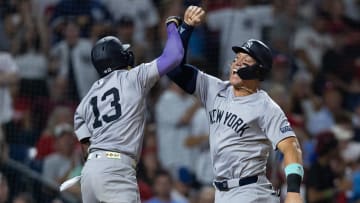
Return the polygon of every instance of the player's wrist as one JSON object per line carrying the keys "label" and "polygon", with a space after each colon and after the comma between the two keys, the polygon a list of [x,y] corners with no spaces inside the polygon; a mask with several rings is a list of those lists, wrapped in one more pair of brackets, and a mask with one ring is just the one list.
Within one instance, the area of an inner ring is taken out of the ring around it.
{"label": "player's wrist", "polygon": [[300,187],[302,179],[300,175],[296,174],[291,174],[287,176],[287,190],[288,194],[289,192],[300,193]]}
{"label": "player's wrist", "polygon": [[182,17],[176,16],[169,16],[166,20],[165,22],[167,26],[168,26],[173,23],[174,25],[175,23],[176,27],[180,27],[179,26],[184,23],[181,22],[183,22],[181,18]]}
{"label": "player's wrist", "polygon": [[193,30],[195,26],[188,23],[184,20],[181,24],[180,27],[181,28],[185,29],[186,30]]}
{"label": "player's wrist", "polygon": [[302,165],[301,165],[297,163],[294,163],[287,165],[285,169],[285,172],[287,180],[287,192],[290,193],[288,192],[300,193],[300,188],[304,173]]}

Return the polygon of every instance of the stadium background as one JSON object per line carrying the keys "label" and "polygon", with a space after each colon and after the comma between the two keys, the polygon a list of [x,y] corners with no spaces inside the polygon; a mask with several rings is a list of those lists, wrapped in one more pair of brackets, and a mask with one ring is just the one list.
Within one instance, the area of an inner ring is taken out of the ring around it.
{"label": "stadium background", "polygon": [[[136,64],[150,61],[159,55],[165,38],[164,19],[171,15],[183,15],[185,7],[192,4],[202,6],[206,9],[209,21],[194,30],[189,47],[188,61],[208,73],[225,79],[230,60],[225,54],[233,43],[240,44],[250,38],[260,38],[270,45],[274,52],[273,70],[262,86],[285,111],[301,143],[306,173],[302,187],[302,194],[308,202],[325,202],[352,203],[360,202],[360,31],[360,0],[354,0],[228,0],[80,0],[2,0],[0,6],[0,203],[11,202],[15,203],[80,202],[78,184],[62,194],[56,190],[61,182],[80,173],[83,162],[80,157],[79,144],[74,140],[72,126],[74,109],[81,98],[86,92],[94,77],[89,55],[91,47],[96,40],[103,36],[111,34],[119,37],[123,42],[131,44],[136,57]],[[213,189],[210,184],[212,174],[209,161],[205,119],[197,102],[190,96],[186,95],[166,79],[162,79],[149,94],[147,121],[142,157],[138,167],[138,175],[141,197],[144,202],[154,196],[170,194],[180,202],[212,202]],[[268,176],[276,187],[285,188],[281,155],[276,152],[270,156]],[[160,181],[157,174],[164,175],[166,171],[172,176],[172,183],[165,178]],[[55,163],[48,158],[55,155],[59,158]],[[315,196],[323,201],[314,201]]]}

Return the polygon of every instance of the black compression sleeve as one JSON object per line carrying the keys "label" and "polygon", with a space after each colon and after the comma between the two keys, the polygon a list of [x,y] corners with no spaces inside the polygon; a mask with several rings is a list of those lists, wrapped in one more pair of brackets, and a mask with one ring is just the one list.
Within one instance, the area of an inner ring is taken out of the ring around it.
{"label": "black compression sleeve", "polygon": [[198,70],[197,68],[191,65],[187,64],[184,63],[186,63],[186,59],[188,43],[189,41],[194,28],[193,26],[188,25],[184,22],[183,22],[178,29],[183,44],[184,50],[184,56],[182,61],[179,67],[177,67],[168,73],[167,74],[168,77],[180,87],[185,91],[190,94],[194,94],[196,86],[196,81]]}
{"label": "black compression sleeve", "polygon": [[296,174],[289,174],[287,177],[287,192],[294,192],[299,193],[300,191],[300,184],[301,186],[302,177],[300,175]]}
{"label": "black compression sleeve", "polygon": [[168,77],[186,92],[190,94],[192,94],[195,92],[197,75],[198,74],[198,70],[197,68],[193,66],[188,64],[185,64],[181,67],[177,67],[168,73],[167,74]]}
{"label": "black compression sleeve", "polygon": [[186,63],[187,49],[190,38],[193,31],[194,27],[189,25],[184,22],[179,26],[178,30],[183,44],[184,50],[184,55],[183,59],[181,63],[181,65],[184,65]]}

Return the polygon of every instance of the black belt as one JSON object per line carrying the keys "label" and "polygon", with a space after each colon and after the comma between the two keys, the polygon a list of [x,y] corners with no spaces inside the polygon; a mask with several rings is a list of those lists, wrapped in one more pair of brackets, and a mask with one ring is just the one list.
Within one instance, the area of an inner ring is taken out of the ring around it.
{"label": "black belt", "polygon": [[254,183],[256,183],[258,179],[258,176],[251,176],[247,177],[239,179],[233,179],[222,181],[214,181],[214,184],[217,189],[221,191],[227,191],[232,188],[246,185]]}

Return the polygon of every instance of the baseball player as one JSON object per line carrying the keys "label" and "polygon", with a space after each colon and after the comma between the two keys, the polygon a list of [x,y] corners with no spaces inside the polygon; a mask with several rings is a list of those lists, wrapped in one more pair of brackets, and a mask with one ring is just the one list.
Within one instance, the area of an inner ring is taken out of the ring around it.
{"label": "baseball player", "polygon": [[76,110],[74,118],[76,136],[82,144],[83,152],[87,160],[82,171],[81,182],[82,200],[86,203],[140,203],[139,194],[136,177],[135,166],[138,161],[142,144],[145,121],[145,101],[146,95],[159,78],[180,64],[184,51],[175,23],[179,23],[176,18],[169,17],[166,22],[168,38],[162,54],[157,58],[149,63],[144,63],[131,69],[133,65],[133,55],[128,44],[122,44],[120,40],[111,36],[104,37],[97,42],[92,49],[91,54],[92,62],[101,78],[93,84],[87,95],[83,98]]}
{"label": "baseball player", "polygon": [[[284,156],[285,171],[287,178],[287,193],[285,202],[299,203],[303,201],[300,195],[300,186],[303,176],[302,156],[298,141],[285,115],[278,105],[269,97],[267,93],[259,88],[260,82],[264,80],[266,75],[272,67],[272,55],[270,50],[262,41],[250,39],[241,46],[233,46],[232,49],[236,55],[231,65],[229,81],[223,81],[200,71],[191,65],[181,64],[181,68],[177,68],[168,73],[169,77],[187,92],[198,97],[206,109],[207,117],[210,127],[210,147],[213,169],[215,177],[214,184],[216,188],[215,203],[231,203],[280,202],[278,195],[273,189],[271,184],[265,175],[268,156],[271,149],[280,150]],[[198,15],[200,7],[190,7],[185,12],[184,21],[179,30],[185,49],[193,28],[202,21],[204,15]]]}

